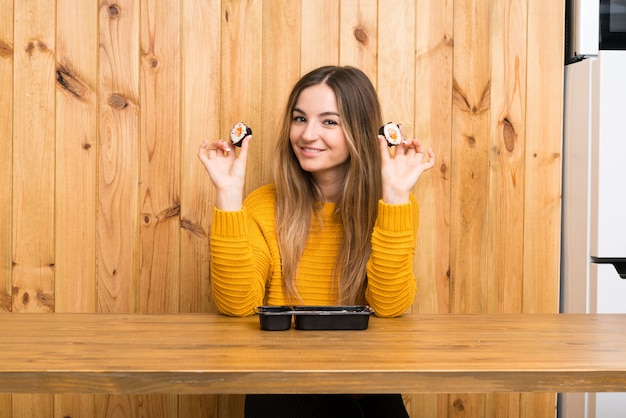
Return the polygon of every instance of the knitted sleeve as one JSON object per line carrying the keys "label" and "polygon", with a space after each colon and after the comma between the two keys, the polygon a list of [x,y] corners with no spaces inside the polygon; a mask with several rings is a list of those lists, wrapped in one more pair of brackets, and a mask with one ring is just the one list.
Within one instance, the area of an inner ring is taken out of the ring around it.
{"label": "knitted sleeve", "polygon": [[379,200],[378,215],[372,236],[372,252],[367,265],[368,282],[366,290],[367,303],[372,307],[378,316],[387,317],[400,316],[413,304],[417,290],[416,282],[413,271],[413,262],[415,251],[419,221],[419,212],[416,198],[411,194],[410,202],[402,205],[391,205]]}
{"label": "knitted sleeve", "polygon": [[[245,316],[253,314],[255,307],[263,305],[266,282],[270,275],[271,267],[269,248],[264,236],[262,224],[254,215],[256,206],[253,201],[252,205],[244,203],[244,208],[240,211],[231,212],[214,209],[213,225],[210,239],[211,267],[211,284],[214,301],[219,312],[230,316]],[[271,218],[271,213],[261,215],[264,217]],[[260,201],[260,208],[268,207]],[[251,198],[258,197],[258,193]]]}

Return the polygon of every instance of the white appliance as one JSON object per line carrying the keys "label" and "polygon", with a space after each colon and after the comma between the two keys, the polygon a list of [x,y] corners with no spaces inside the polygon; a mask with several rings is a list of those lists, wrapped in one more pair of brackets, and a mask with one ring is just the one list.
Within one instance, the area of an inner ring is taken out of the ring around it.
{"label": "white appliance", "polygon": [[[575,0],[571,5],[570,61],[565,67],[565,85],[563,159],[563,211],[561,285],[561,311],[565,313],[626,313],[626,41],[622,42],[626,34],[626,18],[621,29],[615,22],[609,34],[598,15],[610,11],[609,6],[613,6],[613,18],[626,17],[626,1]],[[559,397],[559,417],[564,418],[626,418],[626,393],[566,394]],[[592,26],[593,15],[601,23],[590,31],[584,31]],[[601,40],[604,35],[606,43],[610,49],[603,49]]]}

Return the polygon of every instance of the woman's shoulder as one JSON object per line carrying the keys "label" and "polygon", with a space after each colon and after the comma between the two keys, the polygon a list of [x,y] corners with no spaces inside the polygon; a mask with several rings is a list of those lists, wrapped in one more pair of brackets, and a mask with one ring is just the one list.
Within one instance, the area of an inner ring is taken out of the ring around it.
{"label": "woman's shoulder", "polygon": [[266,184],[252,191],[246,198],[244,204],[248,211],[258,209],[256,208],[261,208],[265,209],[274,207],[275,197],[275,185],[272,183]]}

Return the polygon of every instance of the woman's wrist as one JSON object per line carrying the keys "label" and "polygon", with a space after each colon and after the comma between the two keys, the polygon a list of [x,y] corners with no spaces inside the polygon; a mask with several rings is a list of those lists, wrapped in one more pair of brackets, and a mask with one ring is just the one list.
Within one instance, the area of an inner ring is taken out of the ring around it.
{"label": "woman's wrist", "polygon": [[234,191],[230,189],[225,190],[218,190],[216,194],[216,208],[223,211],[240,211],[243,206],[243,191]]}
{"label": "woman's wrist", "polygon": [[383,190],[383,194],[382,199],[384,203],[389,204],[405,204],[409,202],[410,191],[405,192],[392,190]]}

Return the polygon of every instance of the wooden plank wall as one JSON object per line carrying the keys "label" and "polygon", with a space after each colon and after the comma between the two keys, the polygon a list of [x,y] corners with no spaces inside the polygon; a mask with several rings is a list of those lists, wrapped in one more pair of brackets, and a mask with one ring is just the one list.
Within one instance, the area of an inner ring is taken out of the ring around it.
{"label": "wooden plank wall", "polygon": [[[212,312],[207,234],[210,228],[214,193],[195,153],[203,138],[224,138],[233,122],[243,119],[254,128],[246,190],[271,181],[272,148],[279,116],[291,86],[304,72],[323,64],[355,65],[366,71],[378,89],[386,119],[397,121],[436,150],[439,165],[424,177],[415,192],[420,199],[422,220],[415,268],[420,291],[412,311],[446,313],[507,312],[558,312],[563,38],[564,1],[524,0],[191,0],[170,1],[146,0],[0,0],[0,311],[10,315],[25,312]],[[242,396],[148,396],[0,395],[0,417],[241,417]],[[405,395],[412,417],[550,417],[555,415],[555,394],[493,394]]]}

